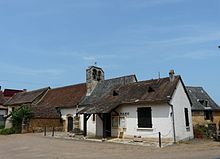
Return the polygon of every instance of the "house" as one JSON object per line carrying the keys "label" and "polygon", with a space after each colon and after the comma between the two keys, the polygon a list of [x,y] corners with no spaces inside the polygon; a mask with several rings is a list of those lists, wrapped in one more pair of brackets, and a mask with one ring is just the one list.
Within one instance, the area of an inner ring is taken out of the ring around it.
{"label": "house", "polygon": [[[63,87],[55,88],[48,90],[44,97],[40,102],[33,106],[33,116],[30,125],[30,129],[36,131],[36,129],[41,129],[45,126],[50,127],[54,126],[55,127],[62,127],[61,129],[67,132],[68,130],[68,132],[73,130],[73,126],[74,116],[75,116],[77,112],[77,106],[81,99],[85,97],[86,93],[86,85],[87,84],[83,83],[82,84],[72,85]],[[31,124],[35,122],[35,125]],[[82,124],[80,124],[81,126],[82,128]]]}
{"label": "house", "polygon": [[7,113],[7,107],[4,107],[3,104],[5,102],[5,98],[2,91],[0,89],[0,127],[3,126],[3,128],[5,124],[5,120],[4,117]]}
{"label": "house", "polygon": [[4,103],[4,107],[5,105],[8,109],[8,112],[6,122],[6,126],[4,127],[8,128],[12,127],[11,118],[10,119],[11,112],[15,110],[15,108],[18,108],[24,105],[31,106],[35,104],[41,100],[44,95],[50,88],[48,87],[46,88],[44,88],[36,90],[26,92],[20,92],[15,94],[9,99]]}
{"label": "house", "polygon": [[[84,99],[80,102],[78,106],[79,108],[79,114],[84,114],[83,121],[84,121],[83,125],[83,129],[88,135],[93,136],[102,136],[100,124],[101,124],[100,117],[101,113],[82,113],[81,110],[83,110],[93,105],[93,101],[99,100],[97,101],[100,102],[104,99],[105,95],[106,96],[113,90],[119,87],[119,86],[123,86],[130,83],[136,82],[137,80],[135,75],[121,76],[123,77],[114,78],[105,80],[104,77],[104,72],[101,68],[94,66],[90,66],[86,71],[86,79],[87,93]],[[112,103],[113,105],[113,100]],[[91,118],[89,117],[92,116]]]}
{"label": "house", "polygon": [[202,87],[197,87],[187,86],[186,88],[188,92],[190,98],[192,102],[192,119],[193,125],[198,125],[196,124],[202,125],[206,125],[211,123],[215,123],[217,127],[218,128],[219,128],[220,122],[220,108],[215,102],[209,95]]}
{"label": "house", "polygon": [[8,100],[8,99],[12,97],[15,93],[22,92],[22,90],[10,89],[4,89],[4,91],[1,90],[1,85],[0,88],[0,126],[5,126],[5,116],[6,116],[8,112],[8,108],[2,105]]}
{"label": "house", "polygon": [[[84,115],[84,135],[94,133],[94,135],[104,137],[102,138],[111,137],[133,138],[135,136],[139,136],[144,140],[151,139],[158,139],[158,132],[162,133],[162,138],[175,142],[183,140],[187,140],[193,138],[193,132],[191,114],[191,102],[183,82],[181,76],[175,76],[173,69],[169,74],[170,76],[166,78],[155,79],[137,82],[136,77],[134,76],[127,76],[119,78],[107,80],[103,79],[97,82],[96,73],[92,73],[92,78],[88,78],[91,80],[95,80],[96,86],[92,89],[86,89],[90,91],[85,98],[79,103],[79,107],[85,107],[78,113]],[[90,116],[94,117],[95,122],[91,124],[90,120]],[[87,84],[91,84],[92,82],[87,79]],[[90,72],[94,72],[92,68]],[[89,77],[87,71],[87,77]]]}

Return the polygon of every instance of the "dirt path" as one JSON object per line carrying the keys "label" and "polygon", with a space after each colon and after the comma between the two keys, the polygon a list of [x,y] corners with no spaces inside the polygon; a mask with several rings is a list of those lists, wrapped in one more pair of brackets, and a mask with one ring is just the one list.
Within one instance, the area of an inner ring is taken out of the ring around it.
{"label": "dirt path", "polygon": [[103,143],[83,141],[69,140],[48,138],[34,134],[26,134],[24,135],[20,135],[0,136],[0,159],[64,159],[84,159],[88,158],[93,159],[110,159],[114,158],[127,159],[145,159],[149,158],[156,159],[211,159],[220,158],[220,142],[206,141],[199,140],[173,146],[166,147],[161,149],[160,148],[140,146],[127,145],[110,143]]}

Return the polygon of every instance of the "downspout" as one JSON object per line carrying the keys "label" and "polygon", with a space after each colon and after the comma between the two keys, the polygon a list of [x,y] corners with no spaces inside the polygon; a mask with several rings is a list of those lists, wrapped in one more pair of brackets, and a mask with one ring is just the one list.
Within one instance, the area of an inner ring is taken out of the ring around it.
{"label": "downspout", "polygon": [[168,102],[168,106],[169,104],[171,106],[172,114],[172,119],[173,131],[174,143],[176,143],[176,136],[175,125],[174,114],[174,110],[173,105]]}

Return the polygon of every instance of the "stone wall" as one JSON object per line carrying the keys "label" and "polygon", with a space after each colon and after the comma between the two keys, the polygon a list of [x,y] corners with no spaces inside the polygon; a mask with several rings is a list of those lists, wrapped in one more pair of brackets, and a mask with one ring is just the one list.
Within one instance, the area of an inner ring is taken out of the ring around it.
{"label": "stone wall", "polygon": [[213,112],[213,122],[209,120],[205,120],[204,114],[202,110],[201,112],[197,112],[195,113],[194,111],[192,118],[193,125],[198,125],[196,124],[202,125],[206,125],[210,123],[215,123],[217,127],[218,130],[220,127],[219,128],[220,120],[220,112],[217,111]]}
{"label": "stone wall", "polygon": [[63,123],[59,120],[61,119],[31,119],[29,123],[28,132],[43,132],[45,127],[47,128],[47,131],[51,131],[53,128],[54,126],[56,132],[57,131],[63,131]]}

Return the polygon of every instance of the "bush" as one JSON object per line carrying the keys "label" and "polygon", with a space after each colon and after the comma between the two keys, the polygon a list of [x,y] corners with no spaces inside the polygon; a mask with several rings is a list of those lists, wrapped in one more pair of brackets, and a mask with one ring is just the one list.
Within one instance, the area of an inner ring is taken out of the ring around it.
{"label": "bush", "polygon": [[0,129],[4,129],[5,126],[4,125],[0,125]]}
{"label": "bush", "polygon": [[8,135],[16,133],[15,132],[14,128],[3,128],[5,129],[0,129],[0,135]]}

